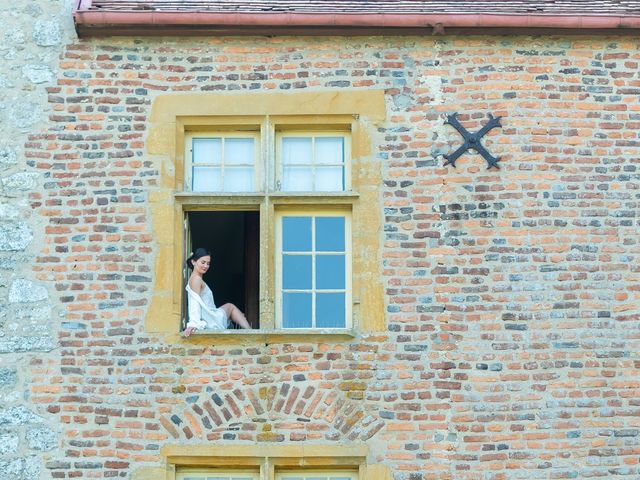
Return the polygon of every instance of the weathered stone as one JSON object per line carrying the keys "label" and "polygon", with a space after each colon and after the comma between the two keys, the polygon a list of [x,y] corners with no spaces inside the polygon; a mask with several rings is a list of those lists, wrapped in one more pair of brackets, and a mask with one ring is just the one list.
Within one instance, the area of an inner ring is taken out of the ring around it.
{"label": "weathered stone", "polygon": [[61,43],[62,35],[59,23],[55,21],[43,20],[39,20],[35,22],[33,36],[35,43],[40,46],[54,46]]}
{"label": "weathered stone", "polygon": [[21,210],[14,205],[4,203],[0,205],[0,221],[15,221],[21,217]]}
{"label": "weathered stone", "polygon": [[30,227],[24,222],[18,223],[6,223],[0,225],[0,251],[20,251],[25,249],[31,242],[33,238],[33,233]]}
{"label": "weathered stone", "polygon": [[27,431],[26,436],[29,448],[40,451],[49,451],[56,447],[57,437],[54,431],[47,427],[43,426],[31,429]]}
{"label": "weathered stone", "polygon": [[17,370],[14,368],[0,368],[0,388],[7,387],[13,388],[17,381]]}
{"label": "weathered stone", "polygon": [[37,456],[33,456],[26,458],[19,458],[6,461],[0,461],[0,478],[9,480],[35,480],[40,478],[41,463]]}
{"label": "weathered stone", "polygon": [[17,480],[21,480],[25,477],[23,475],[24,471],[25,461],[26,460],[19,458],[6,461],[0,461],[0,478],[7,479]]}
{"label": "weathered stone", "polygon": [[7,75],[1,74],[0,75],[0,88],[11,88],[15,87],[15,85]]}
{"label": "weathered stone", "polygon": [[19,27],[15,27],[6,31],[4,35],[5,41],[9,44],[16,45],[20,45],[26,43],[26,35],[23,29]]}
{"label": "weathered stone", "polygon": [[33,323],[42,324],[50,320],[51,316],[51,307],[46,304],[45,306],[34,308],[33,307],[18,309],[15,315],[20,324]]}
{"label": "weathered stone", "polygon": [[[0,255],[0,270],[11,270],[11,271],[15,270],[16,264],[21,263],[27,262],[31,259],[28,256],[15,253],[10,253],[8,254]],[[0,223],[3,221],[0,217]]]}
{"label": "weathered stone", "polygon": [[394,95],[393,100],[394,104],[397,109],[402,110],[408,107],[413,101],[411,97],[407,95],[403,94],[400,94],[395,96]]}
{"label": "weathered stone", "polygon": [[25,279],[17,279],[12,283],[9,294],[9,303],[24,303],[35,302],[45,300],[48,298],[48,293],[43,284]]}
{"label": "weathered stone", "polygon": [[30,81],[35,84],[51,82],[54,78],[54,74],[48,66],[43,64],[28,64],[23,67],[22,70],[23,75]]}
{"label": "weathered stone", "polygon": [[2,338],[0,341],[0,353],[30,352],[37,351],[47,352],[53,350],[56,345],[53,339],[49,337],[36,337],[32,336],[28,337],[24,336],[16,336],[14,337]]}
{"label": "weathered stone", "polygon": [[37,185],[38,173],[30,172],[20,172],[3,179],[2,180],[2,184],[5,195],[14,196],[21,192],[31,190]]}
{"label": "weathered stone", "polygon": [[19,437],[16,433],[8,432],[9,433],[0,434],[0,455],[13,454],[17,452],[19,445]]}
{"label": "weathered stone", "polygon": [[40,478],[41,462],[39,458],[35,456],[30,456],[24,460],[24,471],[23,476],[24,480],[36,480]]}
{"label": "weathered stone", "polygon": [[[0,425],[24,425],[38,423],[42,423],[42,418],[25,407],[21,405],[0,411]],[[1,475],[0,478],[4,478]]]}
{"label": "weathered stone", "polygon": [[5,169],[14,166],[17,162],[17,154],[14,148],[9,145],[5,144],[0,144],[0,169]]}
{"label": "weathered stone", "polygon": [[19,128],[26,128],[31,126],[38,122],[42,117],[42,109],[38,103],[31,101],[16,101],[9,110],[9,121]]}
{"label": "weathered stone", "polygon": [[41,15],[42,15],[42,9],[38,4],[31,2],[27,4],[28,5],[24,8],[23,12],[30,16],[37,17]]}

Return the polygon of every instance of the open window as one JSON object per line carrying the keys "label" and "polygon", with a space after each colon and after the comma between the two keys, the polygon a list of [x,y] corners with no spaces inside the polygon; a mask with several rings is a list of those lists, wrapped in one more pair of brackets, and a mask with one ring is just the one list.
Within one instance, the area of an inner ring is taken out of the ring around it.
{"label": "open window", "polygon": [[[267,116],[257,125],[222,125],[217,129],[196,129],[185,134],[183,193],[177,197],[183,201],[184,227],[184,259],[200,246],[212,252],[211,268],[203,278],[213,292],[216,306],[231,302],[244,312],[253,329],[276,330],[299,333],[347,333],[353,326],[352,236],[351,223],[353,204],[358,195],[352,188],[351,144],[351,123],[298,124],[287,118],[272,119]],[[187,298],[182,292],[182,328],[187,324]],[[184,267],[183,282],[187,282],[190,272]]]}
{"label": "open window", "polygon": [[[244,312],[253,329],[260,328],[258,307],[259,303],[259,211],[208,210],[206,211],[186,211],[184,221],[185,259],[197,248],[205,248],[212,253],[210,270],[204,275],[204,280],[212,290],[217,307],[226,303],[233,303]],[[186,295],[184,295],[185,301],[183,308],[183,329],[187,321]],[[185,265],[183,274],[185,286],[191,272]]]}

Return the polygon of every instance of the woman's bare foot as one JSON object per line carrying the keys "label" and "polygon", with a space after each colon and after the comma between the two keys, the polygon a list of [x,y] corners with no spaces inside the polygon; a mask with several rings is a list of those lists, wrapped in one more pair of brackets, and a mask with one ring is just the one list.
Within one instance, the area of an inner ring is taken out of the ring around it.
{"label": "woman's bare foot", "polygon": [[191,334],[197,330],[197,328],[193,327],[187,327],[183,332],[183,336],[186,337],[190,336]]}

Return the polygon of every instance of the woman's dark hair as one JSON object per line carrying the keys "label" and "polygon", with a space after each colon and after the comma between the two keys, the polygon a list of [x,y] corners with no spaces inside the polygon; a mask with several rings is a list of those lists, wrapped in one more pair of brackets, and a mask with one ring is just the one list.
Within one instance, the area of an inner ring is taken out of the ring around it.
{"label": "woman's dark hair", "polygon": [[211,256],[211,255],[210,251],[204,248],[196,248],[189,258],[187,258],[186,263],[187,267],[193,270],[193,266],[192,261],[196,261],[200,258],[206,256]]}

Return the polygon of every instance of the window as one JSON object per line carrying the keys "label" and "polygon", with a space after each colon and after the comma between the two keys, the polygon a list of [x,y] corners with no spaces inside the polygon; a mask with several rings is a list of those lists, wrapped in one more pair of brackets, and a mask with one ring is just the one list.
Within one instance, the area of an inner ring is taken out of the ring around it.
{"label": "window", "polygon": [[350,326],[349,316],[350,292],[350,270],[351,260],[348,215],[337,212],[328,213],[324,211],[304,213],[283,213],[279,215],[278,229],[279,233],[276,250],[278,254],[277,299],[278,325],[284,328],[344,328]]}
{"label": "window", "polygon": [[[194,246],[209,245],[214,255],[211,277],[216,303],[232,302],[244,310],[256,330],[242,331],[249,341],[289,342],[297,340],[343,341],[357,331],[385,332],[384,291],[380,273],[382,216],[379,187],[382,182],[382,163],[374,146],[379,124],[387,118],[383,90],[331,91],[271,93],[183,93],[154,96],[147,140],[149,161],[158,166],[160,175],[157,187],[148,193],[156,255],[151,303],[146,311],[145,330],[166,335],[168,341],[185,341],[178,334],[184,317],[185,257]],[[323,287],[322,279],[315,278],[316,285],[298,292],[298,288],[282,289],[282,252],[275,249],[282,236],[282,218],[287,216],[344,217],[345,251],[306,250],[295,254],[315,258],[316,277],[324,266],[316,263],[345,261],[345,287]],[[305,318],[286,317],[295,327],[283,327],[283,294],[306,294]],[[327,314],[325,298],[332,299],[330,312],[341,300],[344,292],[344,315]],[[216,339],[216,343],[235,343],[237,331],[223,332]],[[208,342],[203,337],[188,342]],[[318,259],[325,254],[335,258]]]}
{"label": "window", "polygon": [[[228,470],[183,468],[179,470],[176,476],[176,480],[259,480],[260,476],[259,472],[244,472],[240,470],[234,472]],[[307,470],[297,470],[293,471],[275,471],[275,480],[358,480],[358,473],[353,471],[343,470],[339,471]]]}
{"label": "window", "polygon": [[215,134],[210,136],[194,133],[188,137],[187,146],[188,151],[186,157],[188,164],[185,188],[194,192],[248,192],[255,191],[258,185],[256,163],[258,143],[256,135],[250,136],[246,134]]}
{"label": "window", "polygon": [[357,473],[346,471],[334,471],[336,472],[328,471],[293,471],[295,472],[276,473],[275,480],[357,480]]}
{"label": "window", "polygon": [[[334,198],[350,191],[350,124],[323,124],[301,130],[298,125],[279,124],[277,119],[264,117],[259,125],[243,125],[240,130],[232,125],[219,125],[217,129],[187,131],[185,138],[185,172],[183,190],[188,197],[183,203],[185,259],[195,248],[204,247],[212,251],[211,269],[203,277],[213,292],[217,304],[234,303],[244,312],[253,328],[272,328],[284,330],[320,329],[325,330],[346,329],[352,326],[351,261],[351,214],[353,198]],[[183,327],[187,321],[186,298],[183,302]],[[259,306],[272,298],[270,311]],[[183,275],[185,284],[191,271],[184,266]]]}
{"label": "window", "polygon": [[259,480],[259,473],[249,473],[238,471],[235,472],[231,471],[223,471],[212,469],[190,469],[180,469],[176,477],[176,480]]}
{"label": "window", "polygon": [[279,160],[279,171],[278,189],[287,192],[313,191],[318,192],[344,191],[347,183],[348,164],[346,160],[346,137],[329,133],[323,135],[319,134],[311,135],[307,132],[281,134],[278,139],[279,152],[277,156]]}
{"label": "window", "polygon": [[249,472],[223,470],[195,468],[181,468],[176,475],[176,480],[260,480],[260,476],[259,472],[255,473]]}

